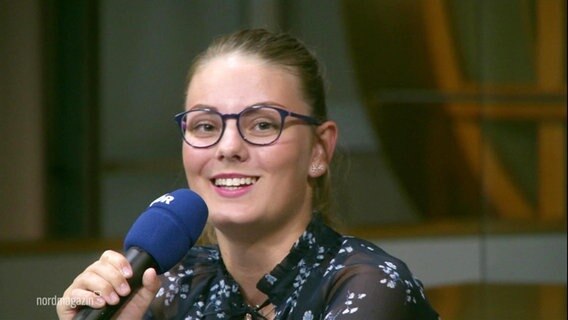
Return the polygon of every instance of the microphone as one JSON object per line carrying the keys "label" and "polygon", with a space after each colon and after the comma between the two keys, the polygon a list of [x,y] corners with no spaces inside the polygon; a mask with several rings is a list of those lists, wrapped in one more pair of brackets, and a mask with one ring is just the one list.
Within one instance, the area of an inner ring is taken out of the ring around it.
{"label": "microphone", "polygon": [[152,202],[146,211],[139,216],[125,237],[124,244],[125,256],[131,265],[134,274],[127,280],[132,292],[126,297],[120,297],[120,302],[115,305],[106,305],[102,308],[97,309],[86,307],[78,312],[73,319],[77,320],[110,319],[115,312],[142,286],[142,275],[147,268],[154,268],[159,275],[169,270],[178,263],[195,243],[203,230],[208,217],[208,209],[203,199],[194,192],[188,189],[180,189],[163,195]]}

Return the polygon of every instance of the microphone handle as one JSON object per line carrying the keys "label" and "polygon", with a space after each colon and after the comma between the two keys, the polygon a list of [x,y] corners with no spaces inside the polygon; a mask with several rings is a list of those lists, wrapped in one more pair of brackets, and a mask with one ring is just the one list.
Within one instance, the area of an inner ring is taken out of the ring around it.
{"label": "microphone handle", "polygon": [[158,271],[158,266],[153,257],[144,251],[136,247],[131,247],[126,251],[125,255],[131,266],[133,274],[127,281],[132,292],[127,296],[121,297],[119,303],[115,305],[105,305],[104,307],[96,309],[90,307],[86,307],[82,309],[74,316],[73,320],[97,320],[110,319],[131,297],[142,285],[142,276],[145,270],[149,268],[154,268]]}

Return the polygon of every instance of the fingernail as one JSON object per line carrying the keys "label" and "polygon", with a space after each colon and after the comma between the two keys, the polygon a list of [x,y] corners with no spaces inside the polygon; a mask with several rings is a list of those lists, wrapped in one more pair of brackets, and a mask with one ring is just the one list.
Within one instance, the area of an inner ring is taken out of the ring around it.
{"label": "fingernail", "polygon": [[119,302],[120,298],[118,296],[115,292],[112,292],[109,297],[110,303],[114,304]]}
{"label": "fingernail", "polygon": [[122,272],[125,277],[130,277],[132,274],[130,268],[126,267],[124,267],[123,269],[122,267]]}
{"label": "fingernail", "polygon": [[105,304],[105,300],[103,298],[99,297],[98,296],[95,300],[95,303],[98,305],[103,305]]}
{"label": "fingernail", "polygon": [[122,294],[120,295],[125,295],[129,293],[129,287],[126,283],[122,283],[119,287],[119,292]]}

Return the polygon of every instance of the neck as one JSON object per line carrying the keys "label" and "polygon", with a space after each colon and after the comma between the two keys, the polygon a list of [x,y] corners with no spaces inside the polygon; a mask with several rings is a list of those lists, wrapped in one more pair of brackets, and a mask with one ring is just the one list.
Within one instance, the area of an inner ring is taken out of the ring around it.
{"label": "neck", "polygon": [[219,247],[226,267],[229,272],[241,287],[241,291],[246,301],[253,306],[263,303],[268,297],[256,288],[258,281],[286,257],[294,243],[304,231],[309,223],[311,216],[301,219],[297,219],[268,232],[264,232],[260,235],[258,231],[263,229],[258,227],[251,231],[242,230],[237,234],[249,236],[232,236],[219,230],[216,231]]}

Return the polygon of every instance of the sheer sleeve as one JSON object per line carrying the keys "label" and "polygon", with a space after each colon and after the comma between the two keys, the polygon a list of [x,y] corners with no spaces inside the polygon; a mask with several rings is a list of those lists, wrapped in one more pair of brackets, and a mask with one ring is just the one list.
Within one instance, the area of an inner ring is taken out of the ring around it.
{"label": "sheer sleeve", "polygon": [[410,274],[405,265],[397,265],[391,262],[386,261],[379,265],[365,264],[359,264],[346,267],[338,273],[327,299],[327,305],[324,319],[370,319],[385,320],[438,319],[437,314],[431,309],[422,292],[422,285]]}

